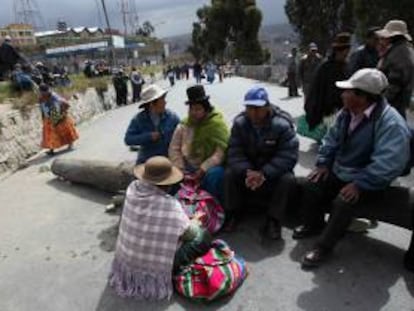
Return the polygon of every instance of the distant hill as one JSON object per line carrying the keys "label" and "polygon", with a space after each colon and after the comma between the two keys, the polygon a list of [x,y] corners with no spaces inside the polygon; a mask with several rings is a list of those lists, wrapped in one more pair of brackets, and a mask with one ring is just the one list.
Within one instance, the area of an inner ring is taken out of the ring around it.
{"label": "distant hill", "polygon": [[261,27],[259,34],[259,38],[262,40],[267,40],[271,38],[273,39],[278,38],[290,38],[295,35],[295,34],[291,25],[287,24],[279,24],[265,25]]}
{"label": "distant hill", "polygon": [[177,54],[179,54],[187,51],[188,47],[191,45],[192,41],[192,34],[182,34],[184,35],[179,35],[165,38],[161,39],[164,43],[168,43],[169,44],[170,52],[172,55]]}
{"label": "distant hill", "polygon": [[[289,24],[274,24],[270,25],[266,25],[262,26],[259,35],[260,41],[265,42],[269,42],[290,39],[288,38],[296,37],[292,28]],[[192,34],[184,34],[182,35],[172,36],[161,39],[164,43],[168,43],[170,47],[170,54],[179,54],[185,52],[192,43]]]}

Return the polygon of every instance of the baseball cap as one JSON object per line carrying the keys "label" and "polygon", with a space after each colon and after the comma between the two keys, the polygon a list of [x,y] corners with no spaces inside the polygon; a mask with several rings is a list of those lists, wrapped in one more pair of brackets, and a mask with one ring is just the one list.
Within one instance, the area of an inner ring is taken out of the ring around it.
{"label": "baseball cap", "polygon": [[244,98],[244,105],[247,106],[251,106],[262,107],[266,105],[269,101],[268,94],[266,90],[262,87],[252,87],[246,94]]}
{"label": "baseball cap", "polygon": [[366,68],[356,71],[348,80],[340,81],[336,81],[336,86],[341,89],[358,89],[374,95],[380,95],[388,86],[388,81],[386,77],[382,72],[377,69],[370,68]]}
{"label": "baseball cap", "polygon": [[318,50],[318,47],[316,43],[312,42],[309,44],[309,49],[312,50]]}

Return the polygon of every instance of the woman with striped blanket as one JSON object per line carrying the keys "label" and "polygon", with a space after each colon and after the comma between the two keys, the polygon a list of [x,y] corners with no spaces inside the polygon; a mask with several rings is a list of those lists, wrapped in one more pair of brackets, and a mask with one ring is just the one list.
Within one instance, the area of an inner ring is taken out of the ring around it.
{"label": "woman with striped blanket", "polygon": [[172,280],[173,270],[181,266],[186,265],[209,250],[211,238],[207,233],[199,228],[198,223],[199,214],[192,221],[187,217],[179,202],[173,197],[168,194],[171,186],[181,181],[183,177],[182,172],[177,168],[165,157],[157,156],[147,160],[145,164],[136,166],[134,172],[138,180],[133,181],[127,189],[126,199],[123,211],[113,264],[109,279],[109,283],[120,296],[141,299],[159,300],[171,297],[173,291]]}

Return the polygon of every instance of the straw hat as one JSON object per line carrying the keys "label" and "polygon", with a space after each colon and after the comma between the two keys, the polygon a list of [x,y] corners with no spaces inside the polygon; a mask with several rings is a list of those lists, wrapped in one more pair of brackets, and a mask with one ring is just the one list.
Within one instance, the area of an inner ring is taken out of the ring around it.
{"label": "straw hat", "polygon": [[408,32],[407,24],[402,20],[392,20],[387,23],[383,29],[376,31],[376,33],[379,37],[388,38],[389,38],[400,35],[404,36],[407,40],[412,41],[412,37],[411,36]]}
{"label": "straw hat", "polygon": [[148,86],[148,87],[144,89],[141,95],[141,100],[139,103],[139,108],[141,108],[147,104],[160,98],[166,95],[168,91],[163,89],[157,85],[153,84]]}
{"label": "straw hat", "polygon": [[151,184],[155,185],[164,186],[171,185],[175,184],[179,182],[183,179],[183,173],[179,169],[172,165],[171,161],[167,158],[162,156],[154,156],[149,159],[143,164],[139,165],[134,168],[134,175],[139,179]]}

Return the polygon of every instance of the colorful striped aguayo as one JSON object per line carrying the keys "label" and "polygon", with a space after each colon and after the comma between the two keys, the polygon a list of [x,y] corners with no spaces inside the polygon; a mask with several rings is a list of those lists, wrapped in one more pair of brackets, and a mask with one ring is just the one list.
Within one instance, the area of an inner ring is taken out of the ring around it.
{"label": "colorful striped aguayo", "polygon": [[210,193],[190,184],[186,184],[182,183],[179,190],[176,195],[176,197],[182,205],[185,212],[190,219],[197,213],[203,214],[203,217],[201,219],[201,223],[202,227],[212,234],[216,233],[220,230],[224,223],[225,215],[224,211],[222,207],[218,202]]}
{"label": "colorful striped aguayo", "polygon": [[174,277],[175,288],[178,293],[188,298],[201,301],[211,301],[230,294],[234,292],[241,285],[248,275],[248,271],[245,262],[241,257],[235,256],[234,252],[229,247],[223,240],[216,240],[212,242],[212,248],[206,254],[199,258],[192,264],[186,267],[181,268],[179,272]]}

